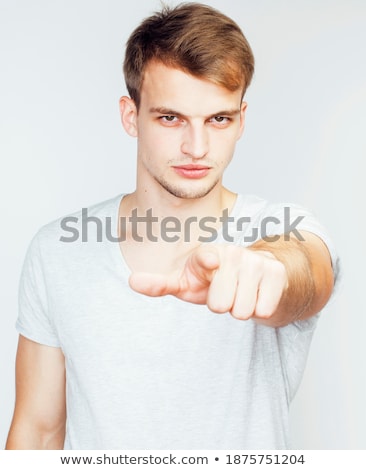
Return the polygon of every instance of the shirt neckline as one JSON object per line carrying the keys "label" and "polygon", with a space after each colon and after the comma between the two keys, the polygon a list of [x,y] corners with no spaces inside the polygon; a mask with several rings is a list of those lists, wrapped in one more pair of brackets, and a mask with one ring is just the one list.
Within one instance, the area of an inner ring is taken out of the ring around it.
{"label": "shirt neckline", "polygon": [[[112,252],[111,253],[116,266],[118,271],[125,276],[129,277],[132,273],[132,271],[128,265],[123,254],[118,241],[110,242],[109,244],[111,247]],[[111,226],[112,234],[115,240],[117,240],[118,236],[118,224],[120,205],[123,199],[128,193],[122,193],[117,196],[111,210]],[[236,218],[238,214],[239,214],[244,202],[243,194],[236,194],[236,199],[232,208],[228,215],[230,217]],[[222,238],[222,231],[221,229],[217,232],[217,236],[215,240],[211,242],[209,241],[203,243],[211,243],[220,242]]]}

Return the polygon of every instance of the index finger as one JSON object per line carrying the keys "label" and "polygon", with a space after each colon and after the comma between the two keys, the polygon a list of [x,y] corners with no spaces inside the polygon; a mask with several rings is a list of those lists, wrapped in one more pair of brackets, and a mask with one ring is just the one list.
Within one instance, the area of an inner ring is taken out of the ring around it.
{"label": "index finger", "polygon": [[220,266],[220,259],[218,251],[213,247],[202,247],[202,246],[195,250],[189,258],[187,263],[187,267],[195,277],[202,281],[209,283],[211,282],[214,276],[215,272]]}

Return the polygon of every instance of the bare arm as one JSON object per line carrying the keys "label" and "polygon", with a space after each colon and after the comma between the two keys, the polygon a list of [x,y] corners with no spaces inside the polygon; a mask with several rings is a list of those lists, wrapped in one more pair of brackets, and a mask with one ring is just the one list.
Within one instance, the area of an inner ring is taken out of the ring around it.
{"label": "bare arm", "polygon": [[149,296],[174,295],[183,300],[199,304],[205,304],[215,313],[230,312],[236,319],[243,320],[254,319],[263,324],[274,327],[284,326],[294,321],[311,317],[323,308],[331,294],[334,282],[330,255],[324,242],[316,235],[306,231],[301,233],[306,240],[300,241],[293,237],[286,241],[283,236],[274,241],[260,240],[248,248],[232,245],[203,245],[195,249],[189,256],[183,268],[166,275],[147,273],[133,273],[130,278],[130,286],[135,290]]}
{"label": "bare arm", "polygon": [[20,335],[16,361],[16,400],[14,414],[5,449],[62,449],[64,444],[66,416],[65,393],[65,369],[63,352],[58,348],[45,346],[32,341]]}

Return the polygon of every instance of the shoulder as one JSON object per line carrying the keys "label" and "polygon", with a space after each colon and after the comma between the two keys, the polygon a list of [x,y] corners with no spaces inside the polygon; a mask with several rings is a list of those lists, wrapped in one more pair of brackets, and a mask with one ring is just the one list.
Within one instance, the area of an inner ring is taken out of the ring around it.
{"label": "shoulder", "polygon": [[117,232],[117,225],[119,204],[123,195],[121,194],[113,198],[85,207],[56,219],[40,227],[30,241],[25,258],[25,263],[39,264],[44,272],[55,274],[61,268],[71,270],[73,265],[84,265],[86,260],[93,259],[99,254],[104,253],[105,241]]}
{"label": "shoulder", "polygon": [[86,239],[88,234],[91,241],[97,237],[100,230],[104,231],[106,226],[109,222],[110,225],[117,220],[119,207],[123,194],[120,194],[112,198],[81,208],[74,212],[66,214],[58,218],[53,220],[39,228],[32,241],[33,244],[38,244],[41,248],[45,248],[50,244],[54,247],[55,242],[60,242],[67,245],[73,242],[79,243],[83,241],[90,241],[82,239],[83,232]]}
{"label": "shoulder", "polygon": [[[325,232],[325,230],[317,219],[313,211],[302,205],[295,203],[283,201],[277,202],[272,202],[260,197],[253,195],[246,195],[238,194],[238,207],[235,215],[238,217],[245,215],[249,218],[252,224],[262,224],[262,226],[269,230],[268,234],[279,233],[285,233],[287,229],[292,227],[294,223],[303,230]],[[267,234],[260,234],[264,236]]]}
{"label": "shoulder", "polygon": [[237,199],[237,212],[248,214],[257,217],[280,215],[287,211],[306,214],[312,214],[310,210],[304,206],[296,203],[285,201],[271,201],[253,194],[238,194]]}

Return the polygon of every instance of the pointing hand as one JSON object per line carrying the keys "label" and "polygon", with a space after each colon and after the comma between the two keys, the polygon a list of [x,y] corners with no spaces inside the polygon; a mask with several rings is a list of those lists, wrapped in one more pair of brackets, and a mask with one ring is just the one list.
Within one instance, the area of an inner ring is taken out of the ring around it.
{"label": "pointing hand", "polygon": [[158,296],[171,295],[188,302],[199,304],[206,304],[211,311],[218,313],[230,312],[235,318],[245,320],[252,317],[266,319],[270,318],[276,311],[288,282],[285,266],[270,253],[263,251],[255,251],[250,249],[232,245],[217,245],[213,246],[201,245],[189,255],[182,270],[176,270],[166,275],[138,272],[131,275],[129,282],[132,289],[143,294],[154,297]]}

